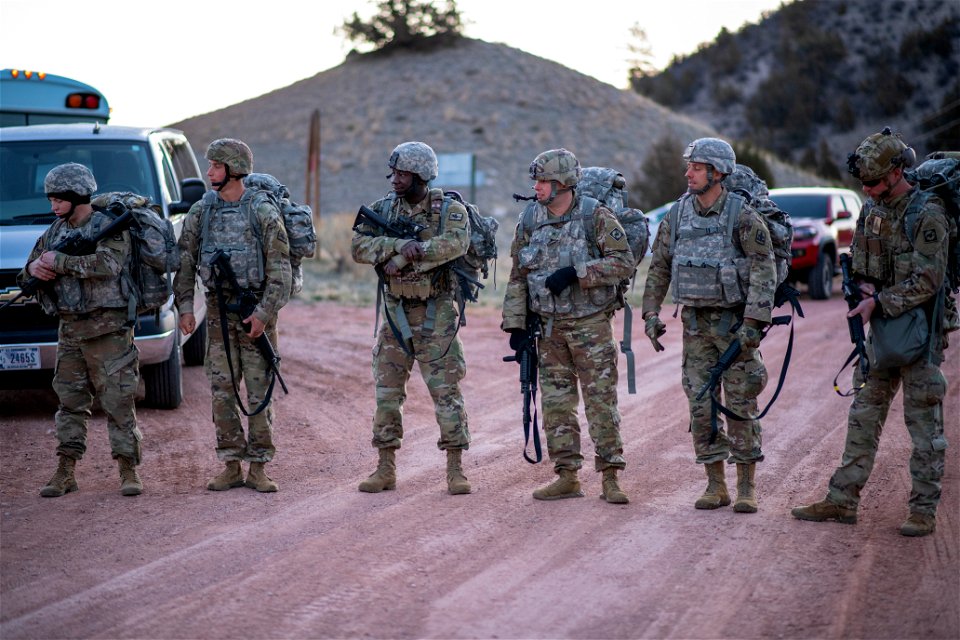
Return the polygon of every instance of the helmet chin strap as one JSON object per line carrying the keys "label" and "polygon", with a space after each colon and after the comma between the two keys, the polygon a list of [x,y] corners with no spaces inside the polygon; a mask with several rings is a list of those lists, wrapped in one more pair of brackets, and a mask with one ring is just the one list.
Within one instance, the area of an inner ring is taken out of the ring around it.
{"label": "helmet chin strap", "polygon": [[558,189],[559,181],[551,181],[551,192],[549,197],[545,200],[539,203],[545,206],[551,204],[555,199],[559,195],[568,191],[573,190],[573,187],[565,187],[561,189]]}
{"label": "helmet chin strap", "polygon": [[715,181],[714,177],[715,173],[714,169],[711,167],[707,173],[707,182],[705,186],[700,189],[694,190],[687,190],[693,195],[702,195],[711,189],[718,181]]}
{"label": "helmet chin strap", "polygon": [[223,181],[211,181],[211,184],[214,189],[219,192],[227,185],[232,177],[231,174],[229,165],[224,164],[225,171],[225,175]]}

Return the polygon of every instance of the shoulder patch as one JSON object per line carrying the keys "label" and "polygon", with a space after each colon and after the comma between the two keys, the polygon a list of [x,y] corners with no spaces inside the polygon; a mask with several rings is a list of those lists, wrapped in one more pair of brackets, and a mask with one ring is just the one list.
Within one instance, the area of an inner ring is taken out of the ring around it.
{"label": "shoulder patch", "polygon": [[463,220],[463,214],[460,212],[453,212],[449,214],[449,219],[455,221],[459,221]]}
{"label": "shoulder patch", "polygon": [[926,243],[936,243],[938,240],[938,235],[936,229],[926,229],[923,233],[923,241]]}

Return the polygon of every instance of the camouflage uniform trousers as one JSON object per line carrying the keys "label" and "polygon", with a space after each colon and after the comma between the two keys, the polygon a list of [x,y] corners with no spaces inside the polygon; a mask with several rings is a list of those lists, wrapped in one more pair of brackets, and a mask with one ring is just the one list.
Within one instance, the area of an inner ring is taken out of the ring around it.
{"label": "camouflage uniform trousers", "polygon": [[[935,516],[941,493],[941,478],[944,472],[946,443],[944,432],[942,400],[946,390],[946,381],[939,367],[922,359],[919,363],[904,367],[869,371],[865,386],[856,394],[849,410],[847,436],[841,463],[830,479],[827,500],[835,504],[853,509],[858,507],[861,492],[872,471],[881,433],[890,406],[902,383],[903,389],[904,420],[913,445],[909,468],[912,480],[912,488],[909,503],[910,511]],[[854,388],[859,387],[863,379],[858,367],[854,369]]]}
{"label": "camouflage uniform trousers", "polygon": [[[423,325],[427,318],[428,306],[426,301],[404,300],[403,308],[413,336],[414,351],[422,377],[433,400],[440,436],[437,445],[440,450],[468,449],[471,440],[460,382],[467,373],[462,344],[457,333],[459,318],[452,296],[436,297],[436,313],[433,331],[425,331]],[[373,446],[377,448],[400,448],[403,436],[402,407],[406,397],[406,387],[415,359],[404,351],[388,324],[384,322],[373,350],[372,369],[376,387],[376,410],[373,421]],[[397,297],[387,297],[387,304],[396,304]],[[396,312],[390,309],[391,316],[396,323]]]}
{"label": "camouflage uniform trousers", "polygon": [[[86,450],[87,423],[92,413],[94,390],[107,419],[107,428],[113,458],[125,457],[140,465],[142,432],[138,429],[135,408],[135,395],[139,384],[138,353],[133,341],[133,328],[125,327],[98,335],[96,325],[87,320],[74,321],[61,319],[53,387],[59,398],[59,406],[55,419],[58,442],[57,454],[80,461]],[[110,321],[109,325],[116,327],[118,323]],[[121,313],[125,319],[125,308]]]}
{"label": "camouflage uniform trousers", "polygon": [[[212,399],[212,417],[216,430],[218,459],[223,461],[271,462],[275,451],[272,435],[272,426],[274,415],[272,400],[261,413],[248,417],[248,432],[245,438],[241,418],[241,414],[235,395],[220,322],[220,313],[215,297],[207,296],[207,324],[208,342],[204,366],[211,387]],[[247,411],[254,411],[266,396],[271,378],[264,359],[253,341],[246,335],[236,314],[228,314],[228,332],[231,361],[238,388],[242,380],[246,389]],[[264,331],[279,354],[277,320],[274,316],[267,324]]]}
{"label": "camouflage uniform trousers", "polygon": [[582,468],[581,430],[577,414],[579,401],[578,384],[583,391],[584,410],[595,451],[595,467],[598,472],[607,469],[624,469],[623,446],[619,430],[617,350],[612,333],[611,317],[606,311],[579,319],[554,320],[550,337],[543,336],[540,341],[539,373],[543,419],[549,454],[556,470]]}
{"label": "camouflage uniform trousers", "polygon": [[[762,460],[762,430],[759,420],[728,420],[726,431],[722,414],[717,417],[719,433],[711,445],[711,399],[708,393],[699,401],[695,397],[710,378],[709,371],[735,338],[729,327],[736,322],[735,312],[719,308],[698,308],[686,306],[682,309],[683,342],[682,385],[689,402],[690,426],[697,463],[708,464],[729,459],[734,463],[754,463]],[[758,415],[757,398],[769,380],[759,349],[744,349],[732,366],[723,374],[721,380],[722,394],[718,394],[725,406],[740,416]]]}

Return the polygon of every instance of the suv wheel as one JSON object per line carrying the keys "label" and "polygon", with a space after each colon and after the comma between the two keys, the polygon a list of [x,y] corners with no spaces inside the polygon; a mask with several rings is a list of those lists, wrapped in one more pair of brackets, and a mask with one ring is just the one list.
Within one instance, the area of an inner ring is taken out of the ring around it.
{"label": "suv wheel", "polygon": [[142,367],[141,371],[144,381],[145,397],[144,401],[147,406],[163,409],[175,409],[181,404],[183,395],[182,390],[180,331],[177,327],[170,356],[166,361],[156,364]]}
{"label": "suv wheel", "polygon": [[833,256],[829,251],[820,250],[816,264],[811,270],[808,277],[808,281],[809,293],[812,299],[827,299],[831,296],[834,273],[834,261]]}

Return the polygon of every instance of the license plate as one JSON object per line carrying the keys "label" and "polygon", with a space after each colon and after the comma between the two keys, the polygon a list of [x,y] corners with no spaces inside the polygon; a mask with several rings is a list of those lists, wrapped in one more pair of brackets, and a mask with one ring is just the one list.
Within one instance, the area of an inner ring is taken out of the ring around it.
{"label": "license plate", "polygon": [[16,370],[41,369],[40,352],[39,347],[0,347],[0,370]]}

